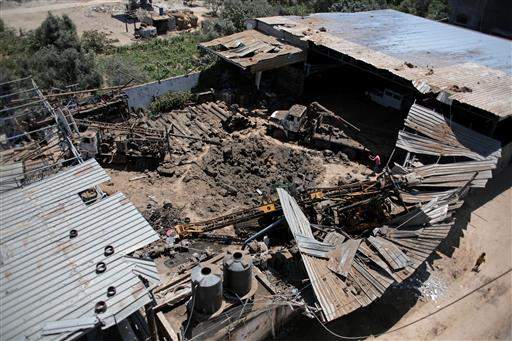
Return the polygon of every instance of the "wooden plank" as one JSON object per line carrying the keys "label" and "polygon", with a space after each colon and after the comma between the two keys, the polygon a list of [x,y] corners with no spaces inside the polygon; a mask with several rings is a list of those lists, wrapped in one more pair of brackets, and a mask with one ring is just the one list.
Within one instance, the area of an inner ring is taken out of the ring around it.
{"label": "wooden plank", "polygon": [[159,321],[165,332],[170,339],[172,341],[179,341],[179,338],[177,333],[176,332],[169,323],[162,312],[159,312],[156,314]]}

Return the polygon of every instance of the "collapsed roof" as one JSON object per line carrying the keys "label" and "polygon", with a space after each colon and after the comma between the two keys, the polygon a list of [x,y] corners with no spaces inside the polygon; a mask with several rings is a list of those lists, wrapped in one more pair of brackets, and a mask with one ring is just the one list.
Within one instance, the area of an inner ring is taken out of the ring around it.
{"label": "collapsed roof", "polygon": [[[410,153],[403,167],[398,166],[390,176],[398,181],[402,188],[400,195],[401,201],[417,205],[405,213],[394,217],[388,224],[373,230],[369,237],[353,237],[344,233],[330,232],[323,241],[316,240],[312,232],[310,223],[295,199],[282,189],[278,189],[279,200],[286,220],[296,241],[307,273],[318,303],[322,310],[323,321],[332,321],[361,307],[367,306],[382,295],[391,284],[401,282],[410,276],[434,251],[442,240],[446,238],[454,223],[453,212],[463,204],[462,199],[470,187],[484,187],[490,178],[501,154],[501,149],[498,142],[470,130],[463,130],[458,126],[448,127],[437,121],[436,129],[430,130],[422,129],[421,124],[413,124],[418,118],[418,112],[429,110],[416,105],[411,108],[406,121],[406,127],[411,130],[411,135],[423,139],[426,146],[432,145],[442,133],[445,145],[456,145],[454,156],[473,158],[477,160],[440,164],[418,165],[408,163]],[[397,147],[419,155],[431,155],[432,150],[424,149],[407,149],[408,146],[397,143]],[[432,187],[449,188],[440,192],[429,192]],[[428,117],[437,117],[435,112],[429,112]],[[481,145],[476,145],[474,141],[480,141]],[[441,151],[437,156],[444,156]],[[471,153],[465,154],[471,149]]]}
{"label": "collapsed roof", "polygon": [[252,73],[279,68],[291,64],[304,61],[306,57],[306,53],[301,49],[280,41],[274,37],[259,32],[254,30],[248,30],[228,36],[215,39],[209,42],[199,44],[200,47],[239,67]]}

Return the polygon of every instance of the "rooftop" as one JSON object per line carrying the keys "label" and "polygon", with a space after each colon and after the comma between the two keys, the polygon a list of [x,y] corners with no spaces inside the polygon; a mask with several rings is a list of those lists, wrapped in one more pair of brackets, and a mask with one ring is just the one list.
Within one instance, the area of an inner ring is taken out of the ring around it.
{"label": "rooftop", "polygon": [[144,218],[121,192],[89,204],[85,203],[78,194],[111,179],[95,160],[91,159],[26,186],[0,193],[0,213],[2,220],[0,231],[0,273],[2,277],[0,315],[0,339],[27,339],[31,340],[73,338],[98,325],[107,328],[117,323],[150,302],[148,290],[140,279],[139,274],[153,285],[160,283],[154,262],[130,257],[130,253],[158,239],[158,236]]}
{"label": "rooftop", "polygon": [[257,19],[257,29],[291,40],[309,41],[320,47],[324,47],[391,73],[406,80],[411,81],[420,92],[429,93],[447,92],[452,100],[467,104],[489,112],[501,118],[512,116],[512,41],[459,27],[434,21],[392,10],[379,10],[354,13],[317,13],[306,17],[288,16],[261,18]]}
{"label": "rooftop", "polygon": [[305,60],[305,52],[301,49],[282,42],[271,36],[266,35],[254,30],[248,30],[224,37],[221,37],[205,43],[199,44],[199,46],[215,54],[221,58],[238,66],[239,67],[252,73],[276,68],[295,63],[300,62]]}

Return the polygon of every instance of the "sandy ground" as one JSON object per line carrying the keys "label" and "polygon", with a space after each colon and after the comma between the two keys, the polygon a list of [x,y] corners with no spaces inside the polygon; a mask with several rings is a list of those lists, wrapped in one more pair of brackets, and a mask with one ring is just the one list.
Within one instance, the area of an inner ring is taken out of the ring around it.
{"label": "sandy ground", "polygon": [[[390,288],[383,297],[372,304],[328,325],[329,329],[340,335],[351,336],[375,335],[377,339],[386,340],[489,340],[493,339],[512,340],[512,276],[511,272],[453,305],[448,304],[512,268],[512,166],[508,168],[489,182],[486,189],[470,193],[465,205],[457,212],[457,224],[447,239],[430,259],[427,266],[421,269],[409,280],[398,286]],[[309,340],[313,339],[334,340],[339,339],[325,331],[319,323],[300,317],[277,339],[284,340]],[[470,271],[481,252],[486,252],[486,261],[481,267],[481,271],[477,273]],[[411,325],[411,323],[448,305],[445,309]],[[401,327],[395,332],[388,332]]]}
{"label": "sandy ground", "polygon": [[[488,185],[485,191],[474,192],[458,214],[458,232],[440,248],[440,258],[433,261],[434,273],[445,280],[447,287],[444,294],[437,299],[416,306],[401,319],[394,328],[407,324],[444,306],[475,288],[489,281],[512,268],[512,176],[512,168],[509,167]],[[491,339],[512,340],[512,298],[511,294],[512,274],[509,274],[473,294],[467,298],[431,317],[403,330],[381,337],[384,340],[409,339],[471,340],[487,340]],[[477,273],[470,271],[481,252],[486,252],[486,261],[481,267],[481,271]],[[456,240],[460,235],[459,246]]]}
{"label": "sandy ground", "polygon": [[[63,0],[61,1],[49,0],[47,1],[31,1],[20,4],[14,1],[0,2],[0,18],[9,26],[26,31],[37,28],[46,17],[49,11],[55,15],[60,15],[67,14],[76,25],[78,33],[81,34],[85,31],[96,30],[107,33],[109,38],[118,41],[115,45],[125,45],[136,41],[133,36],[134,29],[133,24],[126,24],[122,21],[112,17],[112,13],[124,10],[126,0],[83,0],[79,1],[73,0]],[[163,5],[170,9],[179,9],[186,8],[181,1],[175,0],[162,1]],[[193,7],[192,10],[201,18],[206,11],[205,7]]]}

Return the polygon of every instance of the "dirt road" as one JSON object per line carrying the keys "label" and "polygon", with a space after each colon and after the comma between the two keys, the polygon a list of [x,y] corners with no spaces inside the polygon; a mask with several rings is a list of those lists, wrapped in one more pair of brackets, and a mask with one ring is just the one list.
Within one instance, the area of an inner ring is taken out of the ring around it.
{"label": "dirt road", "polygon": [[[72,0],[68,0],[54,1],[50,0],[48,1],[34,1],[24,2],[20,5],[17,1],[6,1],[0,2],[0,17],[7,25],[16,29],[25,31],[37,28],[46,17],[49,11],[55,15],[68,15],[74,23],[77,29],[78,34],[81,35],[84,31],[97,30],[106,33],[110,39],[116,41],[115,45],[124,45],[129,44],[135,41],[133,34],[133,24],[127,25],[122,21],[112,17],[112,13],[123,11],[125,7],[126,0],[84,0],[80,1]],[[180,9],[185,8],[181,1],[175,0],[164,1],[165,8],[174,9]],[[202,7],[191,8],[199,17],[207,11]]]}

